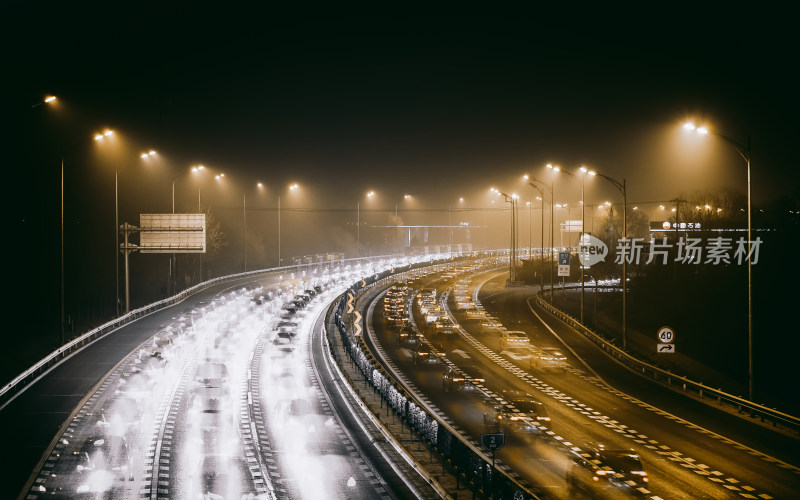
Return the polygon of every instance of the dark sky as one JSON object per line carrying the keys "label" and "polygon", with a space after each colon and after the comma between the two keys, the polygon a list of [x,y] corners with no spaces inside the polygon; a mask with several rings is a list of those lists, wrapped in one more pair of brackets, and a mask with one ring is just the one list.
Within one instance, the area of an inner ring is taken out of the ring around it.
{"label": "dark sky", "polygon": [[796,45],[779,12],[724,13],[687,8],[646,7],[618,12],[577,8],[561,12],[433,13],[427,16],[389,11],[346,16],[339,13],[230,10],[168,7],[119,9],[59,7],[54,10],[28,5],[10,9],[4,52],[16,111],[31,114],[29,106],[48,91],[58,95],[72,114],[61,120],[61,135],[85,135],[105,125],[114,127],[136,148],[155,146],[179,169],[194,162],[214,165],[240,180],[258,179],[278,187],[293,179],[329,191],[333,185],[347,198],[358,198],[367,189],[378,189],[388,202],[409,191],[434,204],[435,198],[449,199],[496,184],[511,192],[520,173],[534,172],[550,161],[571,169],[585,163],[615,178],[627,178],[632,200],[669,199],[679,193],[725,185],[744,191],[744,167],[731,149],[714,140],[701,151],[677,148],[674,131],[684,118],[695,117],[739,141],[753,140],[754,187],[758,200],[792,191],[798,181],[781,178],[791,171],[791,146],[796,134],[797,97],[792,77]]}
{"label": "dark sky", "polygon": [[[227,175],[227,195],[203,189],[221,213],[238,222],[245,195],[253,218],[249,225],[267,224],[278,195],[284,196],[284,206],[333,211],[324,238],[311,228],[301,237],[304,221],[298,214],[283,223],[297,230],[294,252],[320,252],[324,246],[348,247],[334,219],[353,218],[354,208],[391,210],[407,192],[415,196],[415,207],[445,213],[463,195],[469,207],[488,207],[490,185],[531,198],[536,194],[519,181],[523,173],[545,176],[543,165],[550,161],[573,171],[583,163],[613,178],[626,180],[631,203],[658,202],[723,187],[745,192],[745,167],[733,149],[718,140],[688,141],[678,125],[692,117],[741,142],[752,140],[754,205],[798,194],[794,147],[797,136],[796,41],[789,13],[752,5],[744,12],[667,4],[614,11],[605,4],[519,11],[390,10],[322,12],[309,4],[290,12],[264,5],[256,9],[197,4],[184,7],[130,3],[75,7],[72,3],[7,2],[2,17],[3,94],[9,142],[6,212],[12,214],[11,240],[19,240],[12,267],[21,274],[36,267],[45,286],[56,287],[60,156],[65,151],[65,206],[67,234],[72,235],[67,258],[86,261],[66,266],[81,275],[113,267],[113,161],[120,169],[120,220],[136,223],[139,212],[169,212],[172,180],[198,162]],[[89,137],[107,125],[127,144],[113,157],[103,156]],[[587,187],[586,203],[620,199],[612,184],[597,179]],[[186,176],[176,183],[178,211],[194,204],[197,186]],[[556,182],[559,201],[576,203],[581,193],[565,176]],[[137,153],[151,147],[161,153],[159,166],[142,167]],[[292,201],[285,189],[291,181],[303,185],[303,197]],[[60,107],[32,106],[49,93],[59,96]],[[266,198],[257,198],[252,186],[257,180],[267,184]],[[239,225],[226,221],[228,232],[235,240]],[[379,195],[368,204],[363,195],[373,188]],[[313,238],[319,244],[309,250],[298,245]]]}

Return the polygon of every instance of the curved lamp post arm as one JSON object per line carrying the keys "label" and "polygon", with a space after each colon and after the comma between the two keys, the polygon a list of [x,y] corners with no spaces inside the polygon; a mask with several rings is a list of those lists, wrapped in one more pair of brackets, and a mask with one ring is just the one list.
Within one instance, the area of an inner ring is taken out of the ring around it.
{"label": "curved lamp post arm", "polygon": [[734,148],[747,163],[751,162],[750,142],[748,137],[748,143],[746,147],[735,140],[725,135],[712,131],[711,133],[726,142]]}

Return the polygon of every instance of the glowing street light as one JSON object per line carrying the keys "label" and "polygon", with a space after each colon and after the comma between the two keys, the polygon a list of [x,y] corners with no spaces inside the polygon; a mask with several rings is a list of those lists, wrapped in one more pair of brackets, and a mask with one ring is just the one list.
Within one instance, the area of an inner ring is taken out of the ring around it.
{"label": "glowing street light", "polygon": [[[752,240],[751,235],[752,229],[751,186],[751,158],[750,141],[749,137],[745,146],[727,136],[716,132],[712,134],[721,139],[733,147],[746,163],[747,187],[747,229],[748,251],[747,262],[748,260],[748,367],[749,389],[749,399],[753,401],[753,337],[752,314]],[[699,134],[704,136],[712,133],[706,126],[696,126],[693,122],[688,122],[683,125],[685,131]]]}
{"label": "glowing street light", "polygon": [[[627,349],[627,267],[626,269],[627,256],[623,256],[622,261],[622,273],[621,282],[623,295],[622,306],[622,338],[623,350]],[[627,196],[626,183],[625,178],[620,182],[606,175],[596,172],[595,175],[604,178],[612,184],[619,190],[623,197],[623,240],[627,242]],[[608,201],[604,203],[609,206],[612,204]]]}
{"label": "glowing street light", "polygon": [[[552,180],[549,186],[546,183],[526,174],[523,178],[528,181],[530,186],[539,191],[543,199],[543,193],[540,186],[548,190],[551,196],[550,225],[550,246],[549,250],[550,256],[550,265],[549,269],[550,273],[550,303],[553,304],[553,290],[554,286],[553,279],[553,246],[554,234],[553,230],[554,218],[554,184]],[[559,167],[547,164],[547,167],[556,171],[560,170]],[[542,253],[541,257],[543,262],[544,257],[542,249]]]}
{"label": "glowing street light", "polygon": [[[247,190],[244,190],[243,193],[243,269],[245,273],[247,270],[247,242],[246,208],[246,198]],[[256,190],[263,191],[264,187],[263,183],[257,181],[256,186]]]}
{"label": "glowing street light", "polygon": [[511,237],[509,263],[509,283],[516,281],[516,260],[517,256],[516,243],[516,208],[518,197],[518,195],[514,193],[509,195],[493,187],[489,190],[499,196],[503,196],[506,202],[510,203],[511,207]]}
{"label": "glowing street light", "polygon": [[[282,266],[281,265],[281,197],[279,193],[277,206],[278,208],[278,249],[277,249],[278,267]],[[289,193],[299,191],[299,184],[295,183],[288,186]]]}
{"label": "glowing street light", "polygon": [[46,95],[43,100],[36,103],[31,106],[31,108],[36,108],[43,105],[44,104],[52,104],[56,102],[57,101],[57,97],[53,95]]}
{"label": "glowing street light", "polygon": [[[357,203],[357,258],[360,258],[360,199]],[[366,198],[371,199],[375,196],[375,192],[372,190],[366,193]]]}
{"label": "glowing street light", "polygon": [[[574,174],[565,170],[562,172],[581,184],[581,216],[582,214],[581,238],[585,232],[585,205],[584,201],[585,183],[585,176],[594,176],[598,174],[593,170],[590,170],[584,166],[582,166],[578,169],[581,175],[580,179]],[[584,322],[584,298],[585,284],[584,267],[579,258],[581,273],[581,284],[580,307],[580,321],[582,325]],[[553,167],[555,172],[559,172],[559,167]]]}

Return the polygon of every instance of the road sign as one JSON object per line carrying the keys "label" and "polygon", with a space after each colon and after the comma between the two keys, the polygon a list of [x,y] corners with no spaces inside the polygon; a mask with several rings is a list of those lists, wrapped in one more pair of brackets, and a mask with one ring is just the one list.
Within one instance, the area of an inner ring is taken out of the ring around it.
{"label": "road sign", "polygon": [[674,344],[657,344],[657,353],[674,353],[676,352]]}
{"label": "road sign", "polygon": [[558,277],[570,276],[570,252],[559,252],[558,257]]}
{"label": "road sign", "polygon": [[504,445],[505,441],[505,437],[504,433],[488,433],[480,435],[482,446],[488,450],[492,451],[500,449]]}
{"label": "road sign", "polygon": [[660,342],[665,344],[672,343],[675,338],[675,333],[673,329],[667,326],[662,326],[658,331],[657,337]]}

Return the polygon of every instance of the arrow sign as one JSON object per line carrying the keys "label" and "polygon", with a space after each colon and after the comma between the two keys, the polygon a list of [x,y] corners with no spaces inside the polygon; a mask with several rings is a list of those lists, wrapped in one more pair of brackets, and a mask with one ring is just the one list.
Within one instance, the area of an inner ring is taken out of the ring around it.
{"label": "arrow sign", "polygon": [[504,433],[488,433],[480,435],[482,446],[488,450],[492,451],[500,449],[504,445],[505,441],[505,437]]}
{"label": "arrow sign", "polygon": [[674,353],[676,352],[674,344],[657,344],[657,352],[660,353]]}
{"label": "arrow sign", "polygon": [[362,287],[367,285],[366,284],[366,283],[364,279],[362,279],[361,285],[362,283]]}
{"label": "arrow sign", "polygon": [[361,336],[362,332],[361,321],[362,316],[361,315],[358,311],[355,311],[355,335],[357,336]]}
{"label": "arrow sign", "polygon": [[353,305],[354,295],[350,292],[348,292],[348,299],[347,303],[348,309],[347,313],[353,313],[354,309]]}

